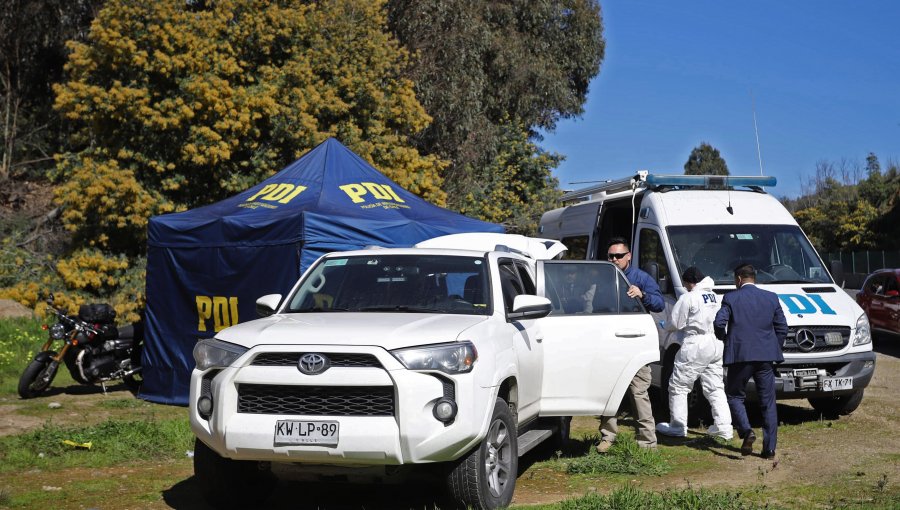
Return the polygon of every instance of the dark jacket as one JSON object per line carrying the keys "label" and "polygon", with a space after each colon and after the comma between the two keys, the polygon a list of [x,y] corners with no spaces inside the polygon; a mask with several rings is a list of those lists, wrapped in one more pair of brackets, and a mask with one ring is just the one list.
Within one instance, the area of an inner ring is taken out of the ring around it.
{"label": "dark jacket", "polygon": [[632,262],[625,270],[624,274],[629,282],[639,288],[642,292],[643,296],[641,300],[645,308],[652,312],[662,312],[665,308],[665,303],[658,285],[656,281],[648,274],[640,269],[636,268]]}
{"label": "dark jacket", "polygon": [[724,340],[723,364],[728,365],[740,362],[764,361],[769,362],[783,362],[782,346],[788,331],[788,326],[777,295],[771,292],[760,289],[755,284],[745,284],[740,288],[723,296],[721,307],[715,318],[714,326],[717,337]]}

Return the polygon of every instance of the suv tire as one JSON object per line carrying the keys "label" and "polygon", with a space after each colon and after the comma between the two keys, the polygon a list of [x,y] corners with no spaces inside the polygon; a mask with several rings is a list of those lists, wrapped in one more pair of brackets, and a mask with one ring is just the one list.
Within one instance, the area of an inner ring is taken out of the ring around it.
{"label": "suv tire", "polygon": [[275,487],[277,481],[270,471],[263,471],[259,462],[249,461],[239,461],[223,458],[198,439],[195,439],[193,463],[195,476],[200,486],[201,492],[208,503],[215,508],[243,508],[259,506],[268,499]]}
{"label": "suv tire", "polygon": [[480,444],[468,454],[457,460],[447,478],[448,487],[451,497],[464,506],[477,510],[490,510],[507,507],[510,503],[514,492],[518,467],[518,451],[516,426],[506,402],[498,397],[495,403],[487,434]]}

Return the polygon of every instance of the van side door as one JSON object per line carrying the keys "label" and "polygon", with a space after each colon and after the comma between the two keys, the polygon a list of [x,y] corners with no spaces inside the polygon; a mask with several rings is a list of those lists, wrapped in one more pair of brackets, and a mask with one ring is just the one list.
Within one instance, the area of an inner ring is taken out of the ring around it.
{"label": "van side door", "polygon": [[539,261],[537,265],[538,294],[551,300],[554,312],[539,320],[544,334],[543,355],[543,377],[540,410],[542,416],[600,415],[616,411],[631,379],[640,367],[659,359],[657,330],[653,319],[638,300],[627,296],[627,283],[621,272],[610,262],[562,261]]}

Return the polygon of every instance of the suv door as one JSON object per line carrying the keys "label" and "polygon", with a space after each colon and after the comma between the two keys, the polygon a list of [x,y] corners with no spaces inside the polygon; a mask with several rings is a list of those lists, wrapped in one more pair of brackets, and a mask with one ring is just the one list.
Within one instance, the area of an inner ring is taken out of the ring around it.
{"label": "suv door", "polygon": [[[519,372],[518,389],[518,407],[517,412],[521,422],[538,414],[541,388],[543,350],[542,343],[542,333],[537,319],[507,319],[507,331],[511,335]],[[504,312],[508,315],[512,310],[514,298],[522,294],[535,294],[535,284],[523,263],[519,260],[500,258],[498,264]]]}
{"label": "suv door", "polygon": [[552,300],[553,311],[549,316],[539,319],[544,336],[544,364],[540,411],[543,416],[600,415],[615,413],[625,390],[639,368],[659,359],[658,336],[655,322],[639,301],[627,296],[628,285],[622,273],[610,262],[537,261],[537,293]]}

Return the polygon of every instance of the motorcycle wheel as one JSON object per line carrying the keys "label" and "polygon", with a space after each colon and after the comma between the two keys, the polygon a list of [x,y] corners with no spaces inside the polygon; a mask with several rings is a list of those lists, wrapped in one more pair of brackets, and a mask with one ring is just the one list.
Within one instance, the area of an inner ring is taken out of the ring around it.
{"label": "motorcycle wheel", "polygon": [[49,370],[52,360],[47,359],[43,361],[37,360],[32,360],[21,375],[18,386],[18,393],[21,398],[26,399],[37,397],[49,387],[55,374],[52,374],[46,381],[38,382],[41,377],[45,375],[46,370]]}
{"label": "motorcycle wheel", "polygon": [[128,376],[123,377],[123,382],[126,387],[132,394],[137,395],[141,388],[143,380],[140,373],[136,373]]}

